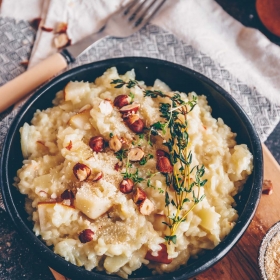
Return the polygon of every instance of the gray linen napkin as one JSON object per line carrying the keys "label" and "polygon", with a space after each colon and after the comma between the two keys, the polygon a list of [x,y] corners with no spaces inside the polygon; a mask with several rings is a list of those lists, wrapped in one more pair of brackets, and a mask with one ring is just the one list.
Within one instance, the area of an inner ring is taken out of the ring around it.
{"label": "gray linen napkin", "polygon": [[[258,93],[255,88],[251,88],[237,79],[228,71],[220,65],[216,63],[208,56],[179,40],[172,34],[163,30],[157,26],[152,25],[148,25],[137,33],[128,38],[120,39],[110,38],[106,38],[95,44],[89,51],[79,58],[76,62],[68,67],[71,68],[87,63],[114,57],[135,56],[141,56],[157,58],[177,63],[186,66],[203,74],[213,80],[231,94],[241,105],[251,119],[263,143],[280,120],[280,107],[272,103],[267,99]],[[32,46],[35,36],[35,32],[27,21],[16,21],[11,18],[0,18],[0,85],[5,83],[24,71],[21,62],[27,60],[30,54]],[[0,114],[0,156],[2,149],[3,143],[10,124],[15,116],[19,108]],[[0,207],[4,208],[2,198],[0,192]]]}

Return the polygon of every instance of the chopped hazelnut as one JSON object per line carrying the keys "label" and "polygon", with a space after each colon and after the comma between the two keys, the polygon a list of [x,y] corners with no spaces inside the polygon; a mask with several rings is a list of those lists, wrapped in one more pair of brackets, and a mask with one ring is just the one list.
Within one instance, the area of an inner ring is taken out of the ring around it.
{"label": "chopped hazelnut", "polygon": [[135,147],[136,148],[131,148],[128,152],[128,158],[129,160],[134,162],[139,161],[144,157],[144,152],[141,148]]}
{"label": "chopped hazelnut", "polygon": [[139,206],[139,210],[142,215],[149,215],[153,212],[155,208],[153,203],[147,198],[145,200],[141,202]]}
{"label": "chopped hazelnut", "polygon": [[272,180],[269,180],[265,179],[263,183],[262,192],[264,194],[271,195],[273,192],[273,185],[271,181]]}
{"label": "chopped hazelnut", "polygon": [[131,179],[128,178],[128,179],[121,180],[123,181],[120,183],[120,191],[125,194],[131,193],[133,189],[134,183]]}
{"label": "chopped hazelnut", "polygon": [[62,48],[70,45],[71,44],[71,40],[68,37],[66,33],[60,33],[62,34],[58,34],[54,39],[54,45],[57,49],[61,49]]}
{"label": "chopped hazelnut", "polygon": [[115,152],[119,152],[117,151],[121,150],[122,146],[122,142],[121,141],[118,137],[119,136],[114,135],[109,141],[109,147]]}
{"label": "chopped hazelnut", "polygon": [[147,196],[145,192],[140,188],[136,188],[136,189],[133,195],[133,201],[137,204],[141,204],[141,202],[143,202],[146,198]]}
{"label": "chopped hazelnut", "polygon": [[103,172],[101,171],[97,173],[93,175],[93,173],[91,177],[92,178],[88,178],[90,179],[94,182],[96,182],[103,178]]}
{"label": "chopped hazelnut", "polygon": [[80,181],[84,181],[90,176],[91,172],[90,168],[84,164],[81,163],[77,163],[73,168],[73,172],[76,178]]}
{"label": "chopped hazelnut", "polygon": [[128,114],[134,114],[139,110],[140,104],[134,103],[135,104],[130,104],[122,107],[120,110],[121,113]]}

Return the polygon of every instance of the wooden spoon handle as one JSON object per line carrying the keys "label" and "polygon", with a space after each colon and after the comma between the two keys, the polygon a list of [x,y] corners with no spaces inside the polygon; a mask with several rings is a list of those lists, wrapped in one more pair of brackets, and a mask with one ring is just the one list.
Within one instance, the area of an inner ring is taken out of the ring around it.
{"label": "wooden spoon handle", "polygon": [[9,107],[14,104],[33,90],[51,78],[62,70],[67,67],[67,62],[63,55],[56,53],[51,56],[33,67],[1,87],[0,88],[0,113],[4,111]]}

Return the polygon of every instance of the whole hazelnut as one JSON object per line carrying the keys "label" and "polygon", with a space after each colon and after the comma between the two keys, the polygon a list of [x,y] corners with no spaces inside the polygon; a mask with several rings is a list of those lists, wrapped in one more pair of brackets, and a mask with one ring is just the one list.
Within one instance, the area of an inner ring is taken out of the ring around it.
{"label": "whole hazelnut", "polygon": [[129,115],[126,120],[126,123],[130,129],[134,132],[138,134],[143,132],[144,128],[144,121],[137,116],[138,115],[133,114],[131,115]]}
{"label": "whole hazelnut", "polygon": [[105,141],[104,141],[103,137],[99,136],[95,136],[95,137],[90,138],[89,143],[90,148],[97,153],[102,152],[104,148]]}
{"label": "whole hazelnut", "polygon": [[156,166],[158,170],[162,173],[169,173],[173,172],[173,166],[172,166],[170,161],[167,157],[163,156],[159,157],[158,156],[157,162],[157,166]]}
{"label": "whole hazelnut", "polygon": [[130,97],[127,95],[120,95],[116,97],[114,101],[114,106],[119,107],[117,108],[121,108],[127,105],[131,102],[131,97]]}
{"label": "whole hazelnut", "polygon": [[79,238],[79,239],[81,243],[85,243],[90,242],[93,238],[94,232],[90,229],[87,229],[83,230],[81,233],[80,231]]}

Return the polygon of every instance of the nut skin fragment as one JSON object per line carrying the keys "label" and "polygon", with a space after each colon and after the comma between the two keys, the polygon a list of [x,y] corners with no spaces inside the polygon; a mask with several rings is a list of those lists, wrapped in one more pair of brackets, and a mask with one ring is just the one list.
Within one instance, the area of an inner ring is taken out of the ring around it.
{"label": "nut skin fragment", "polygon": [[77,163],[73,168],[73,172],[75,176],[78,180],[82,182],[83,181],[84,181],[91,175],[91,171],[89,167],[84,164],[80,163]]}
{"label": "nut skin fragment", "polygon": [[131,193],[133,189],[134,183],[131,179],[128,178],[128,179],[121,180],[123,181],[120,183],[120,187],[119,187],[121,192],[125,194]]}
{"label": "nut skin fragment", "polygon": [[153,256],[151,253],[153,252],[149,251],[147,252],[145,258],[146,259],[150,261],[166,264],[170,264],[171,263],[173,259],[169,259],[168,257],[167,248],[165,244],[160,244],[160,245],[162,249],[159,251],[158,252],[158,256]]}
{"label": "nut skin fragment", "polygon": [[69,206],[74,206],[74,198],[75,198],[74,194],[71,190],[67,189],[60,195],[61,200],[65,201],[69,201],[70,202]]}
{"label": "nut skin fragment", "polygon": [[21,65],[25,67],[27,67],[29,65],[29,61],[27,60],[23,60],[25,61],[21,61],[20,64]]}
{"label": "nut skin fragment", "polygon": [[141,148],[135,147],[136,148],[131,148],[128,153],[128,159],[131,161],[136,162],[141,160],[144,156],[144,152]]}
{"label": "nut skin fragment", "polygon": [[263,194],[271,195],[273,192],[273,185],[271,181],[272,180],[268,180],[266,178],[263,183],[262,191],[262,195]]}
{"label": "nut skin fragment", "polygon": [[41,22],[42,18],[34,18],[30,23],[32,27],[36,30],[38,30]]}
{"label": "nut skin fragment", "polygon": [[118,137],[119,136],[114,135],[109,141],[109,147],[115,152],[119,152],[117,151],[121,150],[122,146],[122,142],[121,141]]}
{"label": "nut skin fragment", "polygon": [[38,194],[41,198],[47,198],[48,196],[48,194],[44,191],[41,190]]}
{"label": "nut skin fragment", "polygon": [[149,215],[153,212],[155,208],[153,203],[147,198],[145,200],[141,202],[139,206],[139,210],[142,215]]}
{"label": "nut skin fragment", "polygon": [[120,95],[116,97],[114,101],[114,106],[119,107],[117,108],[121,108],[127,105],[131,102],[131,98],[127,95]]}
{"label": "nut skin fragment", "polygon": [[147,197],[146,193],[140,188],[136,188],[136,189],[133,195],[133,201],[138,205],[142,203]]}
{"label": "nut skin fragment", "polygon": [[157,166],[156,166],[158,170],[162,173],[169,173],[173,172],[173,168],[171,164],[169,159],[167,157],[163,156],[159,157],[158,156],[157,162]]}
{"label": "nut skin fragment", "polygon": [[68,150],[71,150],[72,148],[72,141],[70,139],[70,141],[66,147],[64,147]]}
{"label": "nut skin fragment", "polygon": [[79,238],[79,239],[81,243],[85,243],[90,242],[93,238],[94,232],[90,229],[87,229],[83,230],[81,233],[80,231]]}
{"label": "nut skin fragment", "polygon": [[41,25],[41,29],[44,31],[48,32],[52,32],[53,30],[53,28],[42,26]]}
{"label": "nut skin fragment", "polygon": [[103,138],[104,137],[99,136],[95,136],[95,137],[90,138],[89,143],[90,148],[95,152],[97,153],[102,152],[104,148],[105,142]]}
{"label": "nut skin fragment", "polygon": [[122,167],[123,163],[122,165],[122,162],[117,162],[114,167],[114,170],[119,171]]}

